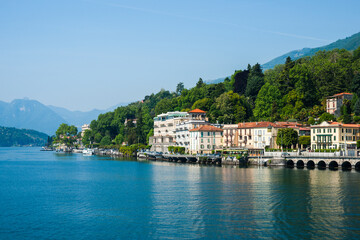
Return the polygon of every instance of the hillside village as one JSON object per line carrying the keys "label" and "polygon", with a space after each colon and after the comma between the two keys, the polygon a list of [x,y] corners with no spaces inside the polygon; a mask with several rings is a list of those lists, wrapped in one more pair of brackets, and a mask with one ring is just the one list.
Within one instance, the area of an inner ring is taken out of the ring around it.
{"label": "hillside village", "polygon": [[[318,151],[328,151],[347,150],[349,155],[354,155],[357,141],[360,139],[360,124],[348,124],[331,121],[307,126],[297,122],[271,122],[267,121],[257,122],[242,122],[235,124],[210,124],[206,116],[206,112],[199,109],[195,109],[188,112],[169,112],[158,115],[154,119],[154,136],[149,138],[149,145],[152,145],[151,150],[161,152],[169,152],[172,146],[183,148],[185,153],[194,154],[208,154],[225,149],[233,151],[245,149],[254,154],[262,154],[265,149],[279,149],[285,146],[295,149]],[[339,116],[340,110],[343,104],[344,100],[351,100],[353,94],[347,93],[341,93],[327,98],[327,113]],[[295,133],[296,137],[290,144],[285,143],[287,137],[284,129],[291,129]]]}

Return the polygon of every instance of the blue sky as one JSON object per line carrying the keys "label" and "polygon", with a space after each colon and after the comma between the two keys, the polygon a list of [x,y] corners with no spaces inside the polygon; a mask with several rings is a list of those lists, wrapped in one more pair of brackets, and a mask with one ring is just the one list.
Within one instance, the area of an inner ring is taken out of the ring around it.
{"label": "blue sky", "polygon": [[194,86],[199,78],[209,80],[230,75],[236,70],[246,68],[247,64],[264,63],[289,51],[306,47],[318,47],[349,36],[360,31],[360,1],[283,1],[246,1],[184,0],[180,1],[168,0],[138,1],[120,0],[3,0],[0,3],[0,100],[9,102],[14,99],[26,97],[37,100],[47,105],[53,105],[75,110],[105,109],[118,103],[136,101],[163,88],[174,91],[178,82],[184,82],[186,88]]}

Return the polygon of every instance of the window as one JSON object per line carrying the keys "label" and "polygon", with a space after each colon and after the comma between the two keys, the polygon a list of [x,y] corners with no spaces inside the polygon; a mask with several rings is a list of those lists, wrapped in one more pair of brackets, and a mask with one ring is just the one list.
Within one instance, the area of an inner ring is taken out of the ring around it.
{"label": "window", "polygon": [[342,141],[344,141],[344,136],[342,136]]}
{"label": "window", "polygon": [[315,133],[315,129],[313,129],[313,133]]}
{"label": "window", "polygon": [[208,143],[210,143],[210,139],[208,139]]}
{"label": "window", "polygon": [[210,145],[207,145],[207,148],[210,149]]}
{"label": "window", "polygon": [[201,139],[201,143],[203,143],[203,139]]}
{"label": "window", "polygon": [[203,132],[201,132],[201,137],[203,137]]}
{"label": "window", "polygon": [[204,145],[203,145],[200,146],[202,150],[204,147]]}
{"label": "window", "polygon": [[313,141],[315,141],[315,136],[313,136]]}
{"label": "window", "polygon": [[210,132],[207,132],[207,135],[210,136]]}
{"label": "window", "polygon": [[336,133],[336,129],[334,127],[334,133]]}
{"label": "window", "polygon": [[325,133],[325,129],[323,129],[323,133]]}
{"label": "window", "polygon": [[255,130],[255,135],[257,135],[257,130]]}
{"label": "window", "polygon": [[334,141],[336,141],[336,136],[334,136]]}

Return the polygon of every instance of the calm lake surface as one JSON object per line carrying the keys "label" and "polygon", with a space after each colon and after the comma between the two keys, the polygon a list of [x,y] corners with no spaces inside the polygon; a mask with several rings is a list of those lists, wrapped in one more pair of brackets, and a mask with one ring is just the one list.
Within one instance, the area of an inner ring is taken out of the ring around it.
{"label": "calm lake surface", "polygon": [[57,154],[53,152],[40,152],[38,148],[0,148],[0,239],[201,239],[247,239],[251,238],[294,239],[360,239],[360,173],[353,170],[349,172],[341,171],[274,168],[242,168],[205,166],[159,162],[140,162],[128,160],[118,160],[107,157]]}

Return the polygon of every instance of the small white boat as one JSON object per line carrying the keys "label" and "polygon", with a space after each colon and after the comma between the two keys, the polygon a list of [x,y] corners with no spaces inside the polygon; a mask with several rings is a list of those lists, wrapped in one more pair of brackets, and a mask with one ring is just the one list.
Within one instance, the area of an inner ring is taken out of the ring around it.
{"label": "small white boat", "polygon": [[93,150],[89,148],[85,148],[85,150],[84,148],[82,152],[83,154],[84,155],[93,155],[94,153],[94,151]]}

